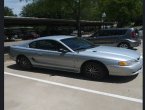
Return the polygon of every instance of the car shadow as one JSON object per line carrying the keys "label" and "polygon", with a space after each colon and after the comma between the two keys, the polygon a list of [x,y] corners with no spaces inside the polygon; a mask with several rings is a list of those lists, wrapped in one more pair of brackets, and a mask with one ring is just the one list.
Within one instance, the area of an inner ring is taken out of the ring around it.
{"label": "car shadow", "polygon": [[139,50],[136,48],[129,48],[132,50]]}
{"label": "car shadow", "polygon": [[137,77],[139,75],[137,74],[138,75],[128,76],[109,76],[106,78],[102,80],[94,80],[86,77],[80,73],[81,74],[76,73],[68,72],[61,71],[48,69],[38,68],[33,68],[30,70],[26,70],[22,69],[15,64],[7,66],[8,68],[21,71],[34,72],[35,72],[43,74],[49,74],[51,76],[59,76],[71,78],[83,80],[94,81],[100,82],[113,83],[125,83],[131,81]]}
{"label": "car shadow", "polygon": [[6,40],[3,42],[14,42],[16,40],[12,39],[10,40]]}

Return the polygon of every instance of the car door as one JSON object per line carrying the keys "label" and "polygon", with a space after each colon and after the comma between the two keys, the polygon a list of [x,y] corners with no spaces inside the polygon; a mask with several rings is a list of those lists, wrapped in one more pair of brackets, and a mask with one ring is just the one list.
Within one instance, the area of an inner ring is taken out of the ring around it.
{"label": "car door", "polygon": [[108,35],[110,35],[106,38],[108,39],[106,39],[108,44],[111,45],[116,44],[114,45],[118,44],[118,41],[119,43],[122,39],[124,34],[125,34],[126,30],[117,29],[114,29],[110,30],[110,31]]}
{"label": "car door", "polygon": [[[35,65],[40,66],[38,65],[42,66],[56,68],[70,69],[70,70],[74,68],[74,58],[73,58],[74,56],[72,52],[70,51],[60,43],[56,41],[52,40],[40,40],[38,41],[33,42],[29,45],[31,49],[32,48],[33,48],[31,52],[33,55],[32,54],[31,58],[35,64]],[[69,52],[64,53],[59,51],[59,49],[65,49]]]}
{"label": "car door", "polygon": [[119,41],[119,35],[117,34],[117,30],[112,30],[114,29],[109,30],[111,29],[105,29],[107,30],[103,30],[99,31],[99,33],[97,37],[95,37],[99,40],[97,40],[100,44],[105,45],[112,45],[117,42],[118,39]]}
{"label": "car door", "polygon": [[117,37],[115,33],[115,30],[110,29],[112,30],[107,29],[109,30],[105,30],[104,35],[102,39],[102,44],[109,45],[113,45],[116,41]]}
{"label": "car door", "polygon": [[106,30],[99,30],[98,32],[94,37],[94,43],[97,44],[106,44],[108,42],[107,39],[108,35],[108,31]]}

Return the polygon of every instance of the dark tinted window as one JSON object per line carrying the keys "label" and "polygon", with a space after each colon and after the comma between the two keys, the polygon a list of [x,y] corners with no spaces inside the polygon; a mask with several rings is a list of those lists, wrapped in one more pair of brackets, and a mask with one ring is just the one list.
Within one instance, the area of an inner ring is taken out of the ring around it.
{"label": "dark tinted window", "polygon": [[105,31],[101,30],[98,32],[98,36],[105,36]]}
{"label": "dark tinted window", "polygon": [[29,47],[32,48],[41,49],[45,50],[49,50],[58,51],[60,49],[68,49],[63,46],[63,45],[56,41],[50,40],[38,40],[40,41],[35,41],[30,44]]}
{"label": "dark tinted window", "polygon": [[125,34],[127,30],[123,29],[125,30],[100,30],[98,34],[100,36],[107,36],[120,35],[124,35]]}
{"label": "dark tinted window", "polygon": [[37,42],[35,41],[29,44],[30,49],[31,48],[37,48]]}
{"label": "dark tinted window", "polygon": [[75,51],[75,50],[79,50],[84,49],[91,48],[95,46],[94,44],[88,41],[81,38],[75,38],[77,37],[73,38],[63,39],[61,41],[66,45],[71,48],[71,49]]}
{"label": "dark tinted window", "polygon": [[127,30],[115,30],[114,35],[124,35],[125,34]]}
{"label": "dark tinted window", "polygon": [[108,36],[112,35],[112,31],[108,30],[100,30],[98,34],[100,36]]}

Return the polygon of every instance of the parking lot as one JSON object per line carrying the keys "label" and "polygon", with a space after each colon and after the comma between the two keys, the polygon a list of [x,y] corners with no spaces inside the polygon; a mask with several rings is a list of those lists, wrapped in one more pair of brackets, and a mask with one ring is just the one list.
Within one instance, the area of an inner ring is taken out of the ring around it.
{"label": "parking lot", "polygon": [[[84,77],[79,74],[75,73],[71,73],[44,69],[35,68],[30,71],[23,70],[17,67],[14,61],[9,60],[5,62],[5,99],[5,110],[81,110],[79,109],[86,110],[142,110],[142,100],[143,94],[142,96],[143,86],[142,82],[143,80],[142,73],[138,74],[137,76],[123,77],[110,76],[109,78],[101,81],[94,81]],[[142,55],[142,45],[134,50],[139,51]]]}

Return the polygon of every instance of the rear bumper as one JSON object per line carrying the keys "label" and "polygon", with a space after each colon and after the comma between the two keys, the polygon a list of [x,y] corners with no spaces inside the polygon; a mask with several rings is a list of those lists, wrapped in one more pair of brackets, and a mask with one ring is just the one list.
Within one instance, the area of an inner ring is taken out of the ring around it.
{"label": "rear bumper", "polygon": [[128,66],[124,66],[114,65],[108,66],[109,73],[110,75],[121,76],[129,76],[134,75],[140,73],[141,73],[142,69],[143,62],[141,61],[144,59],[141,58],[140,60],[132,65]]}
{"label": "rear bumper", "polygon": [[141,45],[141,40],[140,39],[138,40],[133,40],[129,41],[130,46],[133,47],[137,47]]}

